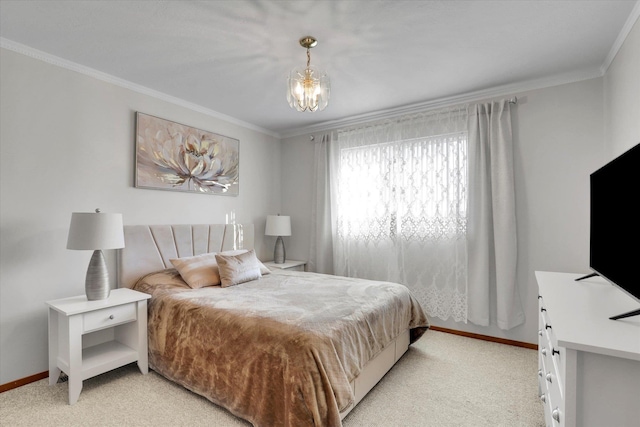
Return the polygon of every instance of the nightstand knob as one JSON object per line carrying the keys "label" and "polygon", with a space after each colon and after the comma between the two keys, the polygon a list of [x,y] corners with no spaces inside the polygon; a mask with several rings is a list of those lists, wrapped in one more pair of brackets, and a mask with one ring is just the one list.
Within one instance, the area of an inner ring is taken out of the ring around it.
{"label": "nightstand knob", "polygon": [[546,380],[550,383],[552,383],[552,375],[551,373],[547,373],[546,378]]}
{"label": "nightstand knob", "polygon": [[543,335],[543,331],[541,330],[542,329],[538,330],[538,335],[541,336]]}
{"label": "nightstand knob", "polygon": [[114,315],[113,314],[109,316],[109,319],[112,320],[114,319]]}
{"label": "nightstand knob", "polygon": [[555,408],[552,412],[552,417],[555,421],[560,422],[560,412],[558,408]]}
{"label": "nightstand knob", "polygon": [[543,372],[542,369],[539,369],[538,372],[538,376],[541,377],[543,376]]}
{"label": "nightstand knob", "polygon": [[541,351],[541,353],[544,357],[545,356],[547,355],[547,351],[546,348],[543,347]]}
{"label": "nightstand knob", "polygon": [[543,394],[539,396],[541,401],[544,403],[546,403],[546,396],[547,395]]}

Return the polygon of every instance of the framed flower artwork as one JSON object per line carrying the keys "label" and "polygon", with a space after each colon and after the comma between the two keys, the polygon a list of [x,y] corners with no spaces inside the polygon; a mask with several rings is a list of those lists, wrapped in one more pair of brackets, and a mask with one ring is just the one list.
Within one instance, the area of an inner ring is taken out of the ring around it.
{"label": "framed flower artwork", "polygon": [[239,140],[138,112],[136,112],[136,162],[135,187],[142,188],[181,191],[207,194],[238,195],[239,191]]}

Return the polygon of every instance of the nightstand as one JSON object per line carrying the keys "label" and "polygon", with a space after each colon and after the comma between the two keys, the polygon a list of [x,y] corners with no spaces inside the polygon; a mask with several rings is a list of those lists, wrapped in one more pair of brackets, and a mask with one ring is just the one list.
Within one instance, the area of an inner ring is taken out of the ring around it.
{"label": "nightstand", "polygon": [[306,267],[307,261],[291,260],[287,260],[283,263],[277,264],[273,261],[263,262],[266,267],[270,269],[279,269],[295,271],[306,271]]}
{"label": "nightstand", "polygon": [[152,296],[126,288],[111,290],[109,298],[103,300],[89,301],[85,295],[55,300],[46,302],[49,308],[48,320],[49,350],[49,385],[56,383],[62,370],[68,375],[69,395],[69,405],[76,403],[79,397],[84,380],[136,361],[142,374],[148,373],[147,323],[147,300]]}

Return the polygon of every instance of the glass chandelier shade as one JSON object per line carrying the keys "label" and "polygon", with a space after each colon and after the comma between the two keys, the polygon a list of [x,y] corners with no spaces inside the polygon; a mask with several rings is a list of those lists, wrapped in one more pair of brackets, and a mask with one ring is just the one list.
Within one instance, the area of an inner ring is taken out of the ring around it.
{"label": "glass chandelier shade", "polygon": [[300,39],[300,44],[307,49],[307,65],[305,69],[297,68],[291,71],[288,79],[287,100],[290,106],[300,112],[307,111],[322,111],[328,104],[330,93],[330,80],[326,72],[322,71],[310,66],[310,54],[309,49],[317,45],[317,41],[312,37],[308,36]]}

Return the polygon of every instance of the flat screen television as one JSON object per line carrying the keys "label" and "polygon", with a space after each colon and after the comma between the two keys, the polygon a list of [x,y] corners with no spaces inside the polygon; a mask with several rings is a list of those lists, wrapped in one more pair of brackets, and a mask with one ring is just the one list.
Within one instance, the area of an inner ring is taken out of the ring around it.
{"label": "flat screen television", "polygon": [[[590,268],[595,272],[579,279],[579,280],[596,275],[601,276],[640,302],[640,143],[590,174]],[[640,314],[640,309],[611,317],[615,320]]]}

